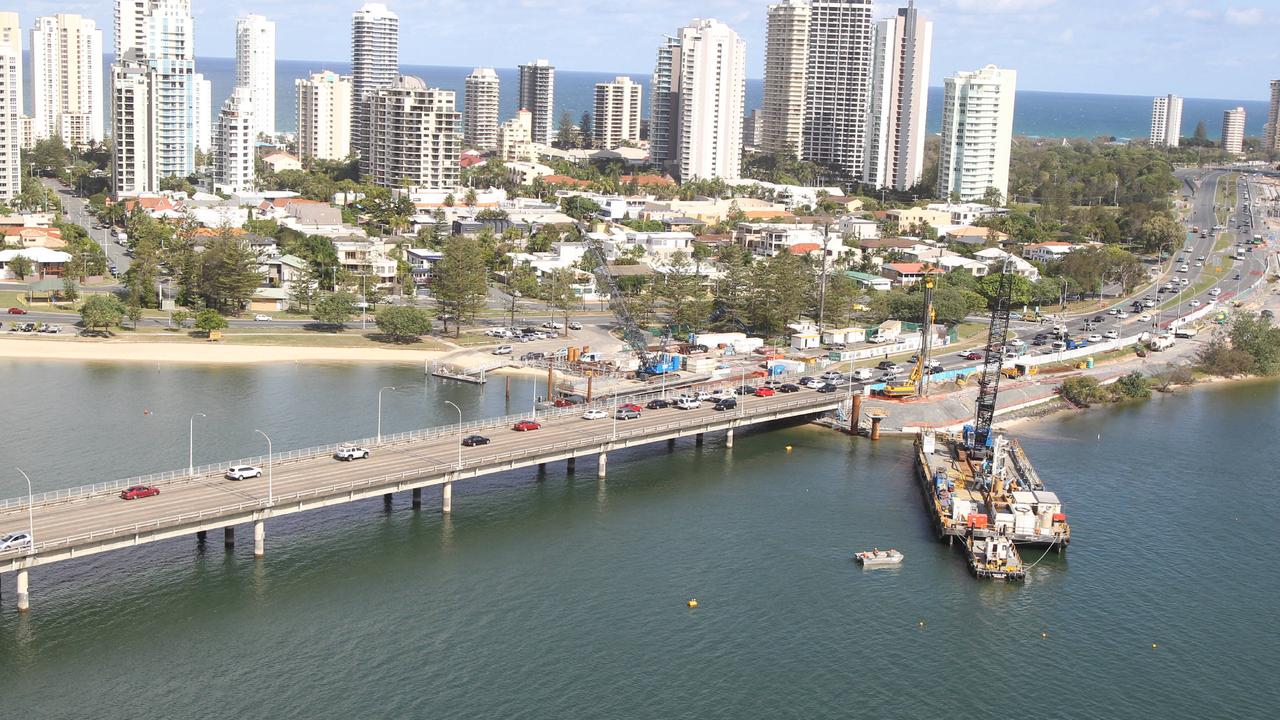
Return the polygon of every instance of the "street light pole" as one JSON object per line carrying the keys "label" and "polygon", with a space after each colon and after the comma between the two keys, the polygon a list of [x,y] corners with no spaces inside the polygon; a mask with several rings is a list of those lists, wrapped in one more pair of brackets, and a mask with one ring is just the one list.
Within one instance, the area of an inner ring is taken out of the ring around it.
{"label": "street light pole", "polygon": [[194,423],[194,418],[198,416],[204,418],[208,417],[203,413],[197,413],[192,415],[189,421],[189,441],[188,474],[189,476],[194,475],[193,462],[193,445]]}
{"label": "street light pole", "polygon": [[268,461],[267,465],[268,481],[268,505],[274,505],[273,494],[273,457],[272,442],[268,435],[259,429],[255,429],[255,432],[261,435],[266,439],[268,446]]}
{"label": "street light pole", "polygon": [[28,505],[29,527],[29,536],[28,555],[34,554],[35,541],[34,536],[33,494],[31,481],[29,477],[24,471],[19,468],[15,468],[26,480],[28,487]]}
{"label": "street light pole", "polygon": [[462,426],[463,420],[463,415],[459,406],[450,401],[445,401],[446,404],[452,406],[458,412],[459,422],[458,429],[459,441],[457,455],[458,458],[457,463],[459,472],[462,468],[462,434],[463,430]]}
{"label": "street light pole", "polygon": [[381,430],[382,422],[382,392],[388,390],[396,390],[395,386],[387,386],[379,389],[378,395],[377,412],[377,425],[376,438],[378,443],[381,443],[382,439],[382,434]]}

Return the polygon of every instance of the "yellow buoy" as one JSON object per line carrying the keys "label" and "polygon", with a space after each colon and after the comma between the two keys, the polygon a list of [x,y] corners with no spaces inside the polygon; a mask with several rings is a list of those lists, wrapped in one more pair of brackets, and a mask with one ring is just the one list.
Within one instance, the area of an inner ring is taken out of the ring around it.
{"label": "yellow buoy", "polygon": [[786,445],[785,448],[787,453],[791,453],[794,446],[790,445]]}
{"label": "yellow buoy", "polygon": [[687,606],[690,608],[698,608],[698,601],[695,599],[691,599],[687,601]]}
{"label": "yellow buoy", "polygon": [[1043,631],[1041,636],[1043,640],[1044,639],[1047,638],[1047,633]]}
{"label": "yellow buoy", "polygon": [[1152,643],[1152,648],[1155,649],[1159,646],[1155,643]]}
{"label": "yellow buoy", "polygon": [[925,621],[921,620],[919,621],[918,622],[918,627],[919,627],[923,628],[925,625]]}

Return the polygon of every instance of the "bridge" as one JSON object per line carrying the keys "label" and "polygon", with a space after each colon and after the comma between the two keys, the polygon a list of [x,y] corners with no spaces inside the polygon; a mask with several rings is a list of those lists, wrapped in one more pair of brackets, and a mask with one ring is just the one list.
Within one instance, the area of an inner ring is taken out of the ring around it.
{"label": "bridge", "polygon": [[[611,415],[608,419],[583,420],[584,405],[538,412],[539,430],[515,433],[511,426],[527,414],[436,427],[350,443],[370,449],[370,458],[345,462],[335,460],[336,444],[54,491],[0,501],[0,528],[9,533],[31,528],[35,539],[29,546],[0,552],[0,573],[16,573],[18,610],[29,609],[30,570],[39,566],[193,534],[203,541],[208,531],[223,529],[225,546],[233,547],[237,525],[252,525],[255,558],[264,556],[268,519],[381,496],[390,504],[393,493],[410,492],[414,510],[421,509],[422,488],[441,487],[441,512],[452,512],[452,484],[484,476],[564,460],[572,473],[578,457],[596,457],[597,476],[604,480],[610,451],[693,436],[700,445],[705,434],[723,432],[731,449],[735,428],[833,411],[849,397],[847,387],[840,392],[822,394],[810,389],[768,397],[740,396],[735,410],[717,411],[708,403],[695,410],[667,409],[645,410],[638,419],[614,420],[612,402],[593,404]],[[239,481],[226,480],[224,473],[231,464],[257,465],[265,472],[261,478]],[[160,495],[128,501],[119,497],[122,489],[141,484],[157,486]],[[492,439],[486,446],[462,447],[460,438],[477,433]],[[655,393],[622,399],[642,404],[659,395]]]}

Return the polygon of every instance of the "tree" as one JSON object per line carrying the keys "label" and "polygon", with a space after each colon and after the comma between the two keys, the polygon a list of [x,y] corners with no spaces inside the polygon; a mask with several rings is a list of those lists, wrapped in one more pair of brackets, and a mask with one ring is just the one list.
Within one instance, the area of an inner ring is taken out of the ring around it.
{"label": "tree", "polygon": [[208,336],[212,331],[224,329],[228,327],[228,322],[219,312],[213,309],[205,309],[196,314],[194,322],[194,327],[199,330],[205,332]]}
{"label": "tree", "polygon": [[312,318],[322,325],[326,325],[338,330],[345,330],[345,324],[356,311],[356,299],[352,294],[344,292],[335,292],[323,295],[314,305],[312,313]]}
{"label": "tree", "polygon": [[[455,336],[460,335],[460,323],[473,319],[484,304],[487,294],[487,273],[481,246],[476,238],[452,237],[446,243],[442,258],[434,267],[435,279],[434,288],[436,298],[444,314],[455,322]],[[445,325],[447,331],[448,319]]]}
{"label": "tree", "polygon": [[175,328],[182,328],[187,321],[192,318],[192,313],[182,310],[178,310],[171,313],[171,320]]}
{"label": "tree", "polygon": [[19,280],[23,280],[34,272],[34,263],[26,256],[21,254],[17,254],[8,262],[8,268]]}
{"label": "tree", "polygon": [[1280,329],[1272,325],[1270,319],[1254,313],[1245,312],[1237,315],[1233,322],[1228,335],[1231,347],[1248,355],[1253,361],[1253,373],[1266,376],[1280,374]]}
{"label": "tree", "polygon": [[581,139],[581,143],[584,148],[590,148],[592,144],[592,117],[589,111],[584,111],[581,116],[578,129],[579,134]]}
{"label": "tree", "polygon": [[79,298],[79,288],[75,278],[71,275],[63,276],[62,291],[61,295],[63,300],[73,302]]}
{"label": "tree", "polygon": [[1059,389],[1060,394],[1072,404],[1082,407],[1088,407],[1092,404],[1105,401],[1108,395],[1107,391],[1101,386],[1096,378],[1089,376],[1078,376],[1065,379]]}
{"label": "tree", "polygon": [[81,321],[86,329],[91,331],[101,328],[104,332],[108,328],[120,324],[125,314],[125,308],[122,302],[114,295],[100,294],[89,297],[81,307]]}
{"label": "tree", "polygon": [[1200,141],[1207,141],[1208,137],[1207,134],[1207,129],[1205,121],[1201,120],[1197,122],[1194,132],[1194,139]]}
{"label": "tree", "polygon": [[1155,252],[1167,246],[1173,248],[1185,238],[1185,231],[1181,224],[1167,214],[1159,214],[1151,217],[1142,224],[1138,234],[1138,239],[1143,249],[1149,252]]}
{"label": "tree", "polygon": [[386,307],[379,311],[376,318],[376,323],[380,331],[386,336],[395,342],[414,342],[422,335],[429,333],[433,325],[430,316],[420,309],[408,306]]}
{"label": "tree", "polygon": [[141,307],[135,304],[129,304],[126,308],[125,313],[132,325],[134,330],[138,329],[140,321],[143,316],[143,311]]}
{"label": "tree", "polygon": [[1147,378],[1140,371],[1134,371],[1117,379],[1114,387],[1117,398],[1146,399],[1151,396],[1150,384]]}
{"label": "tree", "polygon": [[221,236],[211,241],[199,258],[200,268],[198,291],[206,306],[222,312],[238,313],[245,307],[263,278],[259,268],[260,259],[247,243],[225,231]]}
{"label": "tree", "polygon": [[574,195],[562,198],[561,203],[562,211],[567,215],[579,221],[584,221],[597,215],[602,209],[600,205],[589,198]]}
{"label": "tree", "polygon": [[469,208],[474,208],[478,201],[478,197],[477,194],[473,188],[469,188],[464,197],[464,205]]}
{"label": "tree", "polygon": [[576,281],[576,274],[573,269],[565,268],[560,268],[552,271],[542,284],[543,295],[549,305],[562,313],[565,320],[566,330],[569,322],[569,313],[573,308],[577,299],[573,286]]}
{"label": "tree", "polygon": [[555,144],[558,147],[562,149],[569,149],[576,146],[576,131],[573,124],[572,117],[569,111],[565,110],[560,117]]}

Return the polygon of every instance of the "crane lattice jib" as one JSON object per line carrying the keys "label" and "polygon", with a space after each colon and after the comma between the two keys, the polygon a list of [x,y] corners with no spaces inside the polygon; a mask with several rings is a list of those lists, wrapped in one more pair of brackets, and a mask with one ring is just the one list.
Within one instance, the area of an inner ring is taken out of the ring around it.
{"label": "crane lattice jib", "polygon": [[595,268],[594,272],[598,283],[608,287],[610,308],[620,325],[624,340],[635,353],[639,361],[641,370],[653,366],[653,360],[649,352],[645,333],[632,318],[616,278],[608,269],[603,244],[583,233],[588,252],[594,256]]}
{"label": "crane lattice jib", "polygon": [[979,382],[974,440],[974,448],[985,448],[989,438],[995,413],[1004,354],[1004,347],[1007,337],[1010,319],[1010,307],[1013,281],[1008,258],[1002,267],[991,317],[984,362]]}

